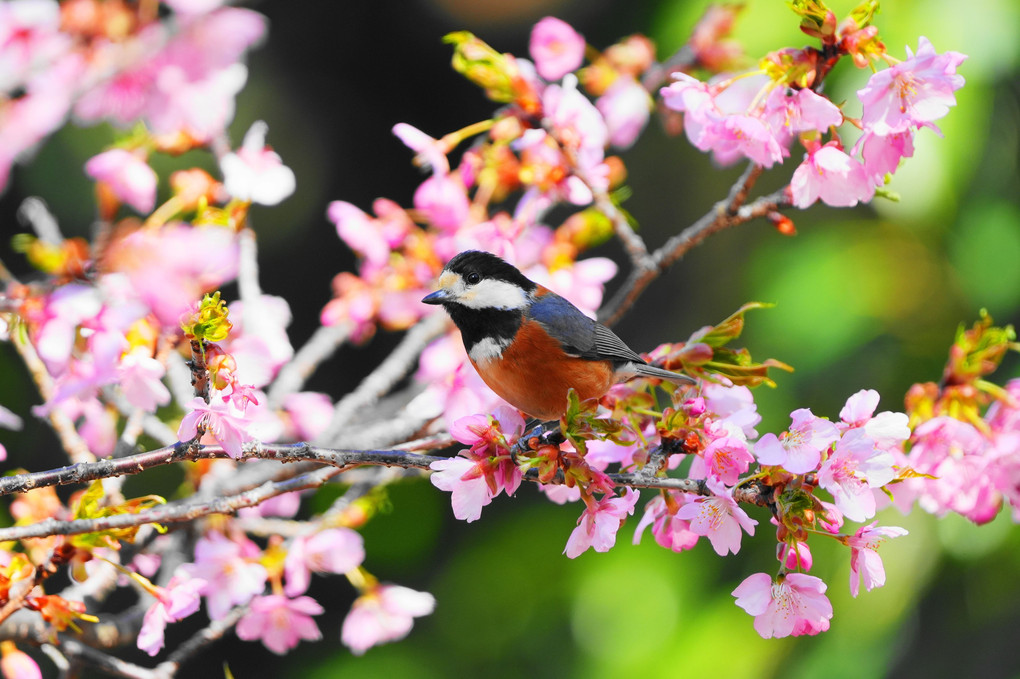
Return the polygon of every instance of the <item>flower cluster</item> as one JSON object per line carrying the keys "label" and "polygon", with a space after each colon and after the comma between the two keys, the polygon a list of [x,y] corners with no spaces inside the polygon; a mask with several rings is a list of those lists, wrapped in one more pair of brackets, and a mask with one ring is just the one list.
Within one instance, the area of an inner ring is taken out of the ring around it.
{"label": "flower cluster", "polygon": [[[62,3],[52,0],[4,3],[0,11],[0,111],[0,188],[6,186],[12,164],[23,158],[42,140],[61,126],[70,114],[83,123],[108,121],[122,128],[143,121],[164,146],[182,148],[218,137],[233,117],[235,96],[247,81],[247,69],[240,58],[266,34],[265,17],[248,9],[221,6],[220,2],[201,3],[169,2],[170,17],[162,19],[145,7],[121,2],[113,6],[94,0]],[[119,188],[132,197],[131,205],[143,213],[149,211],[156,177],[138,156],[119,152],[95,159],[88,169],[91,176],[119,175]]]}
{"label": "flower cluster", "polygon": [[[80,123],[110,122],[119,130],[113,144],[95,151],[82,170],[97,186],[97,238],[67,240],[39,202],[23,209],[38,235],[19,234],[14,244],[45,276],[26,284],[5,278],[0,300],[0,337],[18,345],[44,400],[33,413],[49,418],[75,463],[133,449],[143,433],[161,439],[171,453],[233,458],[195,461],[186,470],[182,490],[218,500],[232,486],[233,512],[259,482],[230,486],[244,458],[259,456],[247,443],[318,439],[336,415],[330,396],[293,389],[272,395],[285,366],[307,373],[288,338],[288,302],[259,291],[253,232],[246,225],[251,204],[276,205],[294,193],[297,178],[267,142],[267,123],[255,122],[236,147],[225,132],[248,73],[242,59],[267,30],[263,16],[218,1],[168,0],[158,13],[152,3],[23,0],[0,4],[0,190],[13,167],[70,116]],[[607,258],[582,256],[617,233],[628,244],[640,241],[620,203],[628,195],[626,165],[614,152],[636,144],[659,100],[669,130],[681,119],[688,140],[723,164],[745,158],[764,169],[784,162],[796,140],[807,153],[767,218],[782,225],[781,207],[868,202],[913,149],[914,134],[946,115],[963,83],[958,52],[938,53],[924,37],[902,62],[887,53],[871,21],[876,3],[867,2],[842,23],[818,0],[796,0],[791,6],[820,46],[767,54],[758,74],[734,73],[743,55],[728,37],[737,8],[710,8],[677,58],[658,65],[652,41],[635,35],[599,51],[559,18],[545,17],[532,29],[528,59],[499,52],[469,33],[452,33],[453,67],[499,105],[491,117],[437,138],[404,122],[392,129],[425,173],[408,207],[380,198],[368,212],[346,201],[332,201],[325,214],[358,259],[357,272],[339,272],[319,320],[354,342],[414,326],[434,310],[420,302],[447,261],[467,248],[492,251],[593,317],[618,266]],[[818,634],[834,615],[823,581],[812,574],[811,540],[832,539],[849,548],[852,596],[886,582],[878,545],[907,531],[877,524],[876,513],[891,494],[896,504],[988,521],[1007,500],[1020,521],[1020,380],[996,390],[982,380],[1016,338],[987,319],[958,335],[942,383],[914,387],[905,413],[876,412],[880,395],[867,389],[850,396],[836,421],[797,408],[786,431],[759,435],[760,416],[751,390],[785,365],[728,346],[740,333],[748,307],[648,356],[649,362],[699,377],[697,386],[666,390],[649,378],[615,386],[597,402],[572,399],[556,433],[526,432],[524,418],[481,382],[452,326],[423,349],[414,392],[399,412],[432,442],[453,439],[469,448],[431,464],[431,484],[450,493],[454,517],[471,523],[502,493],[513,495],[528,477],[554,502],[584,504],[563,549],[568,558],[613,549],[622,525],[639,510],[639,487],[658,489],[642,508],[632,540],[650,530],[656,544],[675,552],[708,547],[721,556],[733,554],[768,521],[776,527],[778,572],[749,575],[732,593],[763,637]],[[355,654],[403,637],[436,605],[431,594],[380,582],[367,571],[360,527],[385,501],[357,485],[322,515],[298,518],[303,497],[292,491],[167,536],[161,519],[119,528],[115,519],[165,504],[157,495],[125,500],[118,483],[96,483],[64,504],[49,486],[18,495],[9,511],[19,525],[92,521],[115,526],[86,533],[26,539],[18,552],[0,550],[0,603],[22,602],[58,631],[94,619],[83,604],[44,592],[42,581],[65,565],[78,580],[115,568],[151,597],[136,642],[150,656],[162,652],[167,627],[203,608],[216,624],[234,618],[237,635],[281,654],[321,636],[311,574],[343,574],[358,594],[342,625],[341,640]],[[859,94],[860,118],[823,96],[822,82],[844,56],[876,71]],[[160,179],[150,162],[155,154],[208,153],[219,177],[197,167]],[[31,673],[35,663],[4,641],[0,666]],[[241,298],[228,305],[217,290],[237,279]],[[848,152],[838,130],[848,124],[862,131]],[[17,428],[20,420],[0,406],[0,426]]]}
{"label": "flower cluster", "polygon": [[[665,106],[682,113],[685,135],[697,149],[711,152],[718,163],[728,164],[744,158],[767,169],[789,157],[792,140],[799,140],[806,152],[788,187],[794,207],[806,208],[818,200],[833,206],[850,206],[869,201],[905,158],[913,156],[913,135],[924,126],[939,131],[934,121],[945,116],[956,102],[954,92],[964,85],[964,79],[955,70],[966,57],[954,51],[938,55],[929,40],[921,36],[916,54],[907,49],[907,58],[901,61],[886,52],[871,21],[871,14],[854,13],[837,27],[834,15],[820,3],[794,3],[794,9],[806,17],[812,7],[821,8],[821,20],[826,30],[812,29],[805,31],[821,40],[823,49],[782,50],[764,57],[758,73],[721,74],[706,83],[681,72],[661,93]],[[875,71],[864,88],[857,92],[862,112],[859,119],[850,118],[849,113],[818,93],[823,78],[840,56],[849,55],[860,68],[885,62],[889,68]],[[863,132],[848,153],[837,129],[846,122]]]}

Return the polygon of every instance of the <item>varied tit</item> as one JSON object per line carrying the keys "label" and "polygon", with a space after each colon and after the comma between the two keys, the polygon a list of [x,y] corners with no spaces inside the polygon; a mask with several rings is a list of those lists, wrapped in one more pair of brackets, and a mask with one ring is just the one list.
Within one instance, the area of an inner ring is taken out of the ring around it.
{"label": "varied tit", "polygon": [[564,298],[526,278],[520,271],[495,255],[479,251],[465,251],[452,258],[441,273],[438,290],[422,299],[423,303],[443,305],[460,331],[471,362],[484,382],[499,396],[528,415],[542,421],[558,420],[566,410],[568,389],[573,387],[581,400],[601,397],[617,382],[636,377],[652,377],[678,384],[695,382],[690,377],[651,366],[610,330],[587,316]]}

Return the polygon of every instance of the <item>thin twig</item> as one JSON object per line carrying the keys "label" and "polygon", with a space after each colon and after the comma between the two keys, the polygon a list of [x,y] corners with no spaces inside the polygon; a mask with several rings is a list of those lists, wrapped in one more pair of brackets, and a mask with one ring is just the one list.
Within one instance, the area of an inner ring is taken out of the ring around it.
{"label": "thin twig", "polygon": [[426,345],[441,334],[449,324],[445,314],[436,313],[425,318],[409,330],[399,344],[389,356],[351,392],[337,403],[331,423],[318,440],[326,444],[331,444],[338,440],[342,431],[360,409],[373,405],[410,372]]}
{"label": "thin twig", "polygon": [[87,645],[68,635],[63,635],[60,639],[60,647],[63,653],[70,660],[87,663],[109,676],[116,676],[128,679],[157,679],[157,675],[150,669],[124,661]]}
{"label": "thin twig", "polygon": [[[96,460],[84,440],[78,433],[72,420],[62,408],[52,407],[48,413],[48,419],[72,462],[86,462]],[[48,403],[54,394],[53,380],[30,340],[21,338],[21,333],[11,333],[12,342],[32,376],[43,399]]]}
{"label": "thin twig", "polygon": [[336,352],[350,337],[353,331],[353,325],[349,323],[340,323],[332,326],[320,326],[311,337],[281,369],[269,390],[267,396],[270,409],[278,408],[289,394],[299,391],[307,380],[321,364]]}
{"label": "thin twig", "polygon": [[669,240],[651,254],[652,266],[635,267],[610,301],[600,310],[599,317],[604,324],[612,325],[622,317],[653,280],[709,236],[721,230],[748,222],[790,205],[788,193],[783,189],[744,205],[750,191],[762,173],[761,167],[751,163],[731,188],[726,199],[716,203],[711,210],[694,223]]}
{"label": "thin twig", "polygon": [[[394,451],[350,451],[326,449],[302,443],[298,444],[256,444],[245,451],[242,459],[269,459],[283,462],[310,461],[329,465],[289,479],[266,482],[256,488],[228,496],[199,501],[188,499],[150,508],[136,513],[67,521],[49,519],[31,524],[0,529],[0,541],[118,530],[153,523],[162,524],[187,521],[210,514],[231,514],[244,507],[255,506],[268,499],[282,494],[321,486],[340,473],[360,466],[380,466],[429,471],[432,463],[445,458]],[[182,445],[117,460],[108,460],[45,472],[8,477],[0,480],[4,493],[44,485],[55,485],[142,471],[146,468],[173,461],[228,457],[222,448]],[[615,484],[639,488],[669,489],[704,495],[708,493],[702,481],[664,477],[651,477],[638,473],[608,474]],[[739,501],[761,504],[759,492],[749,493],[739,490],[734,496]],[[524,478],[537,482],[537,470],[531,470]]]}
{"label": "thin twig", "polygon": [[54,535],[69,535],[120,530],[152,523],[165,524],[190,521],[211,514],[233,514],[239,509],[258,505],[268,499],[285,493],[319,487],[341,472],[343,468],[325,467],[284,481],[268,482],[257,488],[226,497],[217,497],[207,501],[180,501],[158,506],[132,514],[126,514],[65,521],[49,519],[32,524],[0,529],[0,540],[13,540],[43,537]]}
{"label": "thin twig", "polygon": [[216,641],[232,629],[248,609],[248,606],[240,606],[233,609],[220,619],[211,621],[211,623],[175,649],[166,660],[159,664],[152,672],[153,677],[160,679],[169,679],[174,677],[183,664],[192,656],[210,644]]}

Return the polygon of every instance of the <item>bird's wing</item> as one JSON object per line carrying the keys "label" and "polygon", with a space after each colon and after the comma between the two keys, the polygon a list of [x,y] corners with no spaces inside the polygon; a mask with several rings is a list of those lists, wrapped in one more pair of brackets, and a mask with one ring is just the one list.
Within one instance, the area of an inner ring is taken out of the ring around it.
{"label": "bird's wing", "polygon": [[592,360],[610,360],[616,363],[631,362],[642,364],[646,362],[609,329],[591,319],[563,297],[550,292],[537,297],[532,304],[528,313],[531,318],[544,326],[551,336],[556,338],[569,354]]}

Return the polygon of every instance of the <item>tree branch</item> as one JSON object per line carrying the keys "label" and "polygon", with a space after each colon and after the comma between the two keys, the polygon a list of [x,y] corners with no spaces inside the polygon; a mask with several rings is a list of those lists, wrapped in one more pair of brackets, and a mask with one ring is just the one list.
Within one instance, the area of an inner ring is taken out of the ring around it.
{"label": "tree branch", "polygon": [[650,263],[643,261],[636,265],[625,282],[598,314],[600,321],[610,326],[622,317],[653,280],[709,236],[724,229],[742,224],[790,205],[790,201],[785,188],[772,194],[759,198],[750,204],[745,204],[750,191],[762,173],[762,168],[751,162],[729,191],[727,198],[716,203],[711,210],[693,224],[668,240],[650,255]]}
{"label": "tree branch", "polygon": [[336,350],[348,340],[353,330],[353,325],[349,323],[340,323],[332,326],[320,326],[309,339],[281,369],[269,390],[267,396],[270,408],[275,408],[280,406],[287,395],[299,391],[307,380],[322,363],[334,354]]}
{"label": "tree branch", "polygon": [[445,314],[436,313],[423,319],[409,330],[399,344],[389,356],[351,392],[341,399],[336,405],[333,418],[328,428],[318,439],[325,444],[334,444],[357,411],[374,404],[410,372],[426,345],[441,334],[449,323]]}
{"label": "tree branch", "polygon": [[[282,494],[321,486],[340,473],[362,466],[380,466],[429,471],[432,463],[445,458],[393,450],[352,451],[328,449],[300,443],[296,444],[254,444],[245,450],[241,460],[261,459],[282,462],[316,462],[327,466],[286,479],[266,482],[255,488],[231,495],[199,500],[183,500],[147,509],[136,513],[66,521],[50,519],[31,524],[0,529],[0,542],[57,535],[72,535],[129,528],[152,523],[163,524],[187,521],[210,514],[232,514],[241,508],[255,506],[268,499]],[[84,482],[118,475],[138,473],[152,467],[187,460],[228,458],[226,452],[220,447],[179,445],[115,460],[75,465],[51,471],[0,478],[0,494],[18,492],[42,486]],[[666,489],[703,495],[710,494],[702,481],[654,476],[639,472],[608,474],[615,484],[629,487]],[[739,501],[762,505],[767,503],[761,490],[738,489],[733,496]],[[528,481],[537,482],[537,470],[530,470],[524,475]]]}

